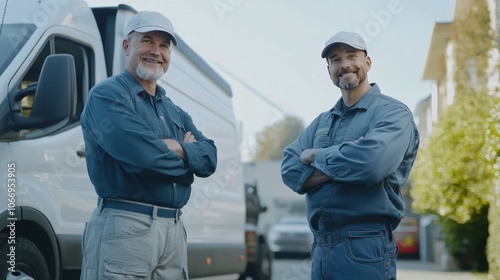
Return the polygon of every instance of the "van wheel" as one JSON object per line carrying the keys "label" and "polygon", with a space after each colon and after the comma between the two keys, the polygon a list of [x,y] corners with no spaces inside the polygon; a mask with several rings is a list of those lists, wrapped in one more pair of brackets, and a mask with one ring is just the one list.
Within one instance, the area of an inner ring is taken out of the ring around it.
{"label": "van wheel", "polygon": [[252,278],[252,280],[270,280],[272,275],[272,258],[273,260],[272,254],[270,250],[266,244],[261,242],[259,245],[258,259],[257,259],[256,263],[247,264],[247,268],[245,272],[238,280],[245,280],[247,276]]}
{"label": "van wheel", "polygon": [[273,257],[271,252],[266,243],[260,243],[259,247],[259,268],[260,272],[258,276],[258,278],[253,278],[256,280],[258,279],[263,280],[270,280],[272,275],[272,261]]}
{"label": "van wheel", "polygon": [[[20,276],[29,276],[38,280],[51,280],[46,260],[37,246],[29,240],[24,238],[15,238],[15,244],[8,244],[8,242],[1,242],[0,249],[0,263],[2,263],[0,274],[0,280],[21,279]],[[14,272],[13,272],[8,269],[13,266]],[[15,251],[11,251],[11,246],[14,246]],[[6,266],[2,265],[7,264]]]}

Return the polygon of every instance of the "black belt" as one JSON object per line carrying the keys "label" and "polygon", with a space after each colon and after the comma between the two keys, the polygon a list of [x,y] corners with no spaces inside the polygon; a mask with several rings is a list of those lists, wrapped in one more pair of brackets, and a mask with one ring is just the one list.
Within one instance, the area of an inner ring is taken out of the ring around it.
{"label": "black belt", "polygon": [[[103,203],[102,208],[110,208],[138,213],[152,216],[153,214],[154,206],[119,200],[103,199],[102,202]],[[157,207],[157,216],[165,218],[174,218],[178,219],[182,213],[180,209],[169,209]]]}

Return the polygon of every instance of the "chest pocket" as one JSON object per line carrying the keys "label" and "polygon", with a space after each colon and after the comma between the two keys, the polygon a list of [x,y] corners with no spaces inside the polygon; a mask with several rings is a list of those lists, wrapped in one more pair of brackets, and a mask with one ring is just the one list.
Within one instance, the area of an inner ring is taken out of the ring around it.
{"label": "chest pocket", "polygon": [[173,106],[169,106],[168,107],[169,103],[163,112],[164,114],[160,117],[162,128],[163,133],[164,131],[164,138],[170,138],[180,140],[182,140],[185,133],[186,133],[186,129],[183,122],[183,118],[182,114],[178,109]]}
{"label": "chest pocket", "polygon": [[330,141],[330,136],[328,135],[329,131],[329,128],[327,127],[323,127],[325,128],[318,128],[315,133],[313,145],[313,148],[317,149],[322,148],[324,148],[328,146]]}
{"label": "chest pocket", "polygon": [[184,135],[186,132],[186,130],[183,124],[179,119],[175,118],[173,119],[172,120],[173,124],[174,132],[176,139],[181,140],[182,140]]}

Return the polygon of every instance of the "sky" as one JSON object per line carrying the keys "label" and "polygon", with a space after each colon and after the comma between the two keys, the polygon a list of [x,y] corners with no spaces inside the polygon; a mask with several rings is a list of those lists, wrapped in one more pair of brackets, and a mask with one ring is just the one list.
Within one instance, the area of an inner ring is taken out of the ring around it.
{"label": "sky", "polygon": [[321,112],[329,110],[340,97],[340,90],[330,81],[325,62],[320,55],[326,41],[338,31],[356,31],[365,39],[372,62],[372,67],[368,74],[369,82],[376,83],[384,94],[397,98],[404,103],[413,111],[419,102],[431,94],[431,82],[422,79],[434,25],[438,22],[450,22],[453,17],[455,0],[299,0],[113,0],[87,0],[89,6],[104,6],[127,4],[137,10],[151,10],[160,11],[172,21],[176,34],[220,73],[232,87],[235,115],[241,127],[243,161],[249,161],[255,149],[255,137],[257,133],[287,115],[300,117],[306,126]]}

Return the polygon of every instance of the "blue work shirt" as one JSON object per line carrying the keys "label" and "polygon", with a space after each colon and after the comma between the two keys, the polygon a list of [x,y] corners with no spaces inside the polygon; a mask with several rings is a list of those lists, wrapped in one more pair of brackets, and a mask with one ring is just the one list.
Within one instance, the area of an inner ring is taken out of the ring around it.
{"label": "blue work shirt", "polygon": [[[405,203],[400,189],[407,179],[417,154],[419,142],[419,135],[411,112],[403,103],[382,94],[375,83],[372,87],[353,107],[345,108],[342,97],[332,109],[319,115],[299,136],[297,140],[285,148],[282,166],[282,178],[284,183],[294,191],[300,194],[306,193],[302,187],[307,178],[316,170],[328,175],[332,179],[316,187],[306,190],[308,219],[312,229],[321,231],[356,223],[371,222],[388,222],[394,230],[405,213]],[[302,151],[313,148],[317,150],[314,162],[310,165],[302,164],[299,158]]]}
{"label": "blue work shirt", "polygon": [[[81,122],[84,139],[88,172],[99,198],[119,198],[166,207],[182,208],[188,201],[194,176],[207,177],[215,171],[217,158],[214,142],[206,137],[197,129],[188,113],[177,106],[167,97],[164,89],[157,84],[155,97],[149,95],[129,71],[125,70],[120,74],[109,78],[95,85],[90,92],[87,102],[81,117]],[[180,157],[162,141],[167,138],[177,140],[184,149],[186,160]],[[190,130],[197,141],[190,143],[182,142],[184,134]]]}

